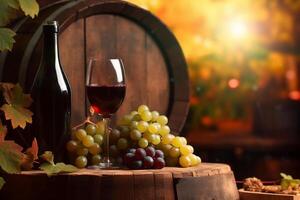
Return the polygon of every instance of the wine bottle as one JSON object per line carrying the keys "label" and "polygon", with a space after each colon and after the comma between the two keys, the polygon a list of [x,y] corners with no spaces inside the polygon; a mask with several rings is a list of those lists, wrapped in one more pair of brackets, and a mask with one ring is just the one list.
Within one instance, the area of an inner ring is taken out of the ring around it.
{"label": "wine bottle", "polygon": [[70,129],[71,103],[71,89],[60,62],[59,56],[58,37],[58,25],[56,21],[51,21],[43,26],[44,43],[42,60],[36,75],[31,91],[34,102],[33,103],[33,120],[32,127],[33,135],[37,138],[40,153],[47,151],[51,151],[54,153],[55,161],[63,161],[65,157],[65,144],[68,132]]}

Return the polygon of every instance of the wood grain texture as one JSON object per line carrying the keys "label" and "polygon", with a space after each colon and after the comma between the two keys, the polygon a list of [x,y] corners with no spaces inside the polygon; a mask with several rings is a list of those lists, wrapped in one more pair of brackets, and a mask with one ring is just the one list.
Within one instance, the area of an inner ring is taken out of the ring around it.
{"label": "wood grain texture", "polygon": [[260,200],[300,200],[300,195],[295,195],[277,194],[268,193],[256,192],[252,192],[246,191],[242,189],[240,189],[239,192],[240,196],[240,200],[255,200],[259,199]]}
{"label": "wood grain texture", "polygon": [[[205,177],[192,177],[181,179],[175,180],[176,184],[176,188],[177,194],[178,199],[187,199],[191,200],[195,199],[212,199],[219,200],[217,199],[228,200],[239,200],[239,195],[236,188],[235,181],[233,174],[228,173],[226,174],[222,174],[214,175],[209,178]],[[197,185],[197,187],[193,186]]]}
{"label": "wood grain texture", "polygon": [[[71,120],[72,124],[77,124],[81,122],[85,117],[85,89],[84,85],[85,79],[85,63],[84,40],[84,20],[82,19],[73,23],[66,29],[60,34],[59,41],[60,45],[59,47],[60,53],[61,63],[68,78],[71,87],[72,93],[72,116]],[[77,84],[81,82],[83,84]],[[84,106],[77,106],[82,105]]]}
{"label": "wood grain texture", "polygon": [[[151,109],[156,110],[163,114],[166,114],[169,102],[169,85],[167,67],[161,52],[158,46],[144,29],[131,21],[123,17],[110,15],[99,15],[91,16],[86,19],[86,37],[87,43],[86,47],[87,63],[90,58],[96,58],[100,63],[104,63],[106,59],[115,58],[121,58],[124,64],[126,76],[126,83],[127,87],[125,100],[116,115],[117,119],[126,114],[132,110],[136,109],[138,105],[144,104],[148,105]],[[105,79],[105,77],[99,71],[99,79]],[[104,26],[101,24],[107,24]]]}
{"label": "wood grain texture", "polygon": [[[4,175],[7,182],[0,192],[0,198],[13,200],[18,199],[29,200],[45,199],[49,200],[56,199],[62,199],[66,200],[73,199],[81,199],[83,198],[92,200],[101,199],[123,199],[134,200],[139,199],[148,200],[170,200],[177,199],[181,200],[190,199],[196,199],[205,200],[209,199],[222,200],[231,200],[238,199],[238,194],[234,180],[234,177],[229,166],[222,164],[202,163],[196,167],[182,168],[166,167],[160,170],[97,170],[83,169],[75,173],[56,175],[58,176],[47,177],[45,173],[41,171],[28,171],[13,175]],[[19,192],[14,192],[17,188]]]}
{"label": "wood grain texture", "polygon": [[146,58],[146,48],[145,46],[146,32],[140,27],[126,19],[121,17],[116,17],[116,41],[117,39],[116,48],[118,57],[122,58],[124,62],[126,75],[126,82],[127,86],[126,93],[126,97],[118,113],[118,117],[123,115],[134,109],[139,105],[148,103],[148,95],[145,95],[147,84],[147,80],[149,77],[147,73]]}

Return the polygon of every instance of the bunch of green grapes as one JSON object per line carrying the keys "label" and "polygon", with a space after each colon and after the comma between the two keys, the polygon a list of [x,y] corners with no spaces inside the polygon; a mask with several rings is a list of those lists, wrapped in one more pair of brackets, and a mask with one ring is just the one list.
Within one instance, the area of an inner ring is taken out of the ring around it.
{"label": "bunch of green grapes", "polygon": [[79,168],[83,168],[87,166],[88,165],[95,165],[99,164],[101,160],[102,146],[104,139],[105,127],[105,123],[104,121],[100,121],[96,124],[90,124],[90,123],[85,126],[85,128],[80,128],[72,131],[71,140],[67,142],[66,146],[67,150],[70,154],[71,161],[75,166]]}
{"label": "bunch of green grapes", "polygon": [[114,156],[120,157],[120,153],[121,154],[130,148],[145,148],[149,146],[153,146],[156,149],[162,150],[165,156],[167,166],[177,166],[179,165],[183,167],[195,166],[199,164],[201,161],[200,157],[193,154],[194,150],[192,146],[187,144],[187,140],[183,137],[175,136],[171,133],[170,128],[168,125],[168,119],[165,115],[161,115],[156,111],[150,111],[147,105],[142,105],[138,107],[137,111],[133,111],[129,114],[126,115],[119,121],[117,129],[113,129],[110,136],[110,146],[111,154]]}

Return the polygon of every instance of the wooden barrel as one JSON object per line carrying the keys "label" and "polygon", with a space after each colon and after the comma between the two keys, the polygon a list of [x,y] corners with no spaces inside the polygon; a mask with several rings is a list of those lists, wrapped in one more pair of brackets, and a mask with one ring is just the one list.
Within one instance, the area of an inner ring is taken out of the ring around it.
{"label": "wooden barrel", "polygon": [[141,104],[148,104],[151,109],[166,114],[169,118],[171,129],[175,132],[179,133],[183,127],[188,110],[189,90],[187,67],[182,51],[175,37],[161,21],[149,12],[127,2],[119,1],[79,1],[61,1],[50,4],[43,8],[36,19],[27,18],[21,19],[12,27],[17,33],[15,38],[16,42],[11,52],[0,53],[0,80],[7,82],[20,82],[27,92],[29,91],[41,59],[42,49],[42,26],[46,21],[57,20],[60,25],[59,45],[61,61],[72,88],[72,125],[76,124],[83,120],[87,113],[87,102],[85,92],[85,71],[88,59],[94,57],[102,60],[112,58],[122,58],[125,66],[127,81],[127,88],[125,100],[116,116],[120,116],[131,111]]}
{"label": "wooden barrel", "polygon": [[217,164],[203,163],[196,167],[186,168],[175,168],[167,167],[160,170],[95,170],[83,169],[78,172],[70,174],[63,174],[48,178],[45,173],[38,171],[32,171],[24,172],[20,175],[6,175],[7,183],[0,192],[0,199],[19,200],[19,199],[28,200],[52,200],[56,199],[69,200],[80,200],[84,199],[91,200],[111,199],[118,200],[138,200],[142,199],[147,200],[191,200],[195,199],[204,200],[237,200],[239,197],[234,178],[229,166],[222,164]]}

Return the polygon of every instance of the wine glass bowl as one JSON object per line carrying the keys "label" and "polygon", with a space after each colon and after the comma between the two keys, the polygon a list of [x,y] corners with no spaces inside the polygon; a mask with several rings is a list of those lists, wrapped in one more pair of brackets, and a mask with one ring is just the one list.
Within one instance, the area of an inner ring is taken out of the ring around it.
{"label": "wine glass bowl", "polygon": [[100,115],[105,120],[106,128],[105,132],[107,140],[106,148],[107,157],[104,158],[105,162],[101,163],[103,168],[110,168],[112,165],[109,158],[109,136],[110,132],[109,125],[110,119],[113,114],[117,112],[123,101],[125,97],[126,90],[125,77],[125,73],[123,64],[122,60],[117,58],[113,59],[108,59],[104,61],[92,58],[88,62],[86,77],[86,91],[87,97],[93,110],[95,114]]}

